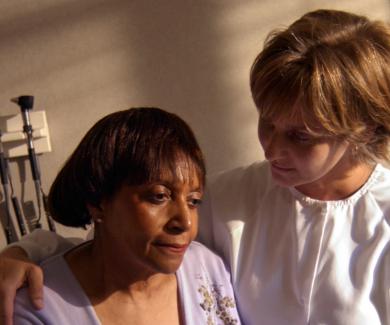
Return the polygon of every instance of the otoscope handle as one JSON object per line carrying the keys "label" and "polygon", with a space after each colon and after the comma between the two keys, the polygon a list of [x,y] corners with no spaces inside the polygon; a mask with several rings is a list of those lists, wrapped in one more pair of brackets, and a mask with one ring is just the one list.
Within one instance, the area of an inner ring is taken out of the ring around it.
{"label": "otoscope handle", "polygon": [[46,213],[48,226],[50,231],[56,232],[56,227],[54,222],[50,214],[48,206],[48,197],[47,195],[43,195],[43,200],[44,208]]}
{"label": "otoscope handle", "polygon": [[7,169],[7,165],[5,159],[4,153],[2,152],[0,152],[0,172],[1,182],[4,186],[4,184],[8,184]]}
{"label": "otoscope handle", "polygon": [[48,217],[47,220],[48,226],[50,231],[55,232],[56,232],[56,227],[54,222],[51,217]]}
{"label": "otoscope handle", "polygon": [[29,158],[32,174],[33,180],[35,181],[40,180],[40,175],[39,170],[38,163],[34,148],[29,148],[28,151]]}
{"label": "otoscope handle", "polygon": [[9,227],[5,227],[4,230],[6,238],[7,245],[8,244],[9,244],[13,242],[12,233],[10,228]]}
{"label": "otoscope handle", "polygon": [[11,199],[13,206],[14,210],[17,220],[20,232],[22,236],[26,234],[27,233],[22,215],[21,210],[18,199],[14,196],[12,196]]}

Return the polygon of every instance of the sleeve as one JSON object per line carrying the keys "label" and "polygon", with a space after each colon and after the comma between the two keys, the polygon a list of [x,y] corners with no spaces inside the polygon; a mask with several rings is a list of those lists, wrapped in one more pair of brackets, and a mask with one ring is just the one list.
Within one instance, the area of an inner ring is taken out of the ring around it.
{"label": "sleeve", "polygon": [[38,263],[47,257],[55,255],[68,249],[77,244],[82,242],[82,238],[65,238],[53,232],[41,229],[36,229],[31,233],[27,235],[22,237],[18,242],[13,243],[6,247],[11,247],[16,246],[21,248],[25,250],[31,260]]}
{"label": "sleeve", "polygon": [[213,224],[213,219],[211,203],[211,195],[210,190],[206,188],[202,204],[200,206],[199,210],[198,235],[196,240],[202,243],[211,249],[215,249],[214,245]]}
{"label": "sleeve", "polygon": [[385,324],[390,324],[390,246],[386,252],[382,261],[381,266],[377,269],[376,276],[375,285],[372,297],[374,303],[377,310],[382,323]]}
{"label": "sleeve", "polygon": [[385,272],[384,270],[385,275],[384,298],[384,303],[385,309],[383,313],[383,320],[385,324],[390,324],[390,252],[387,256],[385,264]]}

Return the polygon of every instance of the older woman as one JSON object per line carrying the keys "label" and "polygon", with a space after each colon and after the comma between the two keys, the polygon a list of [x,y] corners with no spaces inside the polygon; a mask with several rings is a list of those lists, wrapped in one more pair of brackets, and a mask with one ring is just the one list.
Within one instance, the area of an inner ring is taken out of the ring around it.
{"label": "older woman", "polygon": [[95,229],[94,239],[42,263],[45,280],[44,295],[45,307],[39,312],[31,306],[25,289],[18,292],[15,309],[14,324],[226,324],[240,324],[230,283],[230,276],[221,259],[199,243],[192,242],[197,232],[198,206],[201,200],[205,179],[205,169],[203,157],[192,131],[185,122],[175,115],[156,108],[136,108],[110,114],[95,124],[83,139],[57,176],[49,192],[49,202],[51,213],[56,221],[66,226],[81,227],[93,222]]}

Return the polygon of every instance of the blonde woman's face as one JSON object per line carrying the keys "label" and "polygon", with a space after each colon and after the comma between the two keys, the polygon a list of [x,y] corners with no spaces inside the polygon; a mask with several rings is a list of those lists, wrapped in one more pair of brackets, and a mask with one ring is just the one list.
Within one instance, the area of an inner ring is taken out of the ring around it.
{"label": "blonde woman's face", "polygon": [[318,130],[318,134],[313,135],[306,127],[302,119],[298,118],[294,120],[288,119],[269,120],[260,118],[259,120],[258,133],[259,139],[265,154],[265,158],[269,161],[273,178],[279,185],[289,187],[311,186],[321,183],[321,186],[326,186],[338,179],[344,173],[350,168],[350,155],[349,144],[337,138],[325,134],[321,135],[321,127],[314,125],[309,127]]}

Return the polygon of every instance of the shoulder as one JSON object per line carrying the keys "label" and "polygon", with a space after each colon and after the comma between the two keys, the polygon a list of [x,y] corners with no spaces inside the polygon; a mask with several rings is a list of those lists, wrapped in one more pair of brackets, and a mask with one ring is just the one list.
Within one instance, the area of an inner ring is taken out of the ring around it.
{"label": "shoulder", "polygon": [[382,213],[387,221],[387,223],[390,223],[390,169],[382,165],[378,164],[368,182],[372,183],[367,185],[367,192],[362,196],[366,202],[367,208],[371,209],[371,214],[378,213]]}
{"label": "shoulder", "polygon": [[[380,164],[377,164],[370,179],[373,183],[372,189],[373,188],[374,189],[381,188],[381,189],[385,188],[390,189],[390,168]],[[389,196],[390,192],[386,191]]]}
{"label": "shoulder", "polygon": [[44,308],[40,310],[33,308],[28,297],[28,292],[27,288],[18,291],[15,304],[15,319],[29,319],[34,320],[26,324],[59,324],[57,319],[61,319],[61,324],[65,325],[78,323],[83,324],[95,324],[96,320],[91,305],[62,255],[58,255],[45,260],[41,264],[44,274],[44,286],[43,290],[44,298]]}
{"label": "shoulder", "polygon": [[224,171],[211,176],[208,180],[207,186],[207,190],[212,199],[233,199],[236,203],[238,198],[251,198],[260,196],[274,186],[271,175],[268,162],[266,161],[261,162],[256,162],[250,165],[237,168],[228,171]]}
{"label": "shoulder", "polygon": [[207,180],[207,190],[214,195],[218,195],[220,193],[228,194],[230,192],[238,192],[249,187],[252,188],[257,187],[258,181],[263,181],[267,182],[269,171],[268,163],[265,161],[260,162],[255,162],[250,165],[242,166],[229,170],[225,170],[209,176]]}
{"label": "shoulder", "polygon": [[207,274],[210,278],[216,277],[223,281],[223,278],[230,283],[230,272],[226,265],[223,261],[221,257],[205,246],[197,241],[193,241],[189,247],[187,251],[181,268],[184,270],[191,270],[191,273],[203,274]]}
{"label": "shoulder", "polygon": [[55,289],[60,289],[63,285],[64,279],[69,280],[70,277],[73,281],[71,272],[64,258],[63,254],[59,254],[48,258],[42,261],[40,265],[42,269],[44,274],[45,286]]}
{"label": "shoulder", "polygon": [[208,322],[218,324],[222,321],[227,324],[240,324],[239,318],[231,282],[230,274],[228,269],[219,256],[203,245],[197,242],[192,242],[186,253],[182,264],[177,274],[179,283],[179,287],[186,320],[188,324],[204,324]]}
{"label": "shoulder", "polygon": [[267,183],[271,180],[270,175],[268,162],[264,161],[259,161],[246,166],[237,167],[233,169],[220,172],[209,177],[208,182],[208,187],[213,190],[218,189],[226,185],[233,184],[237,187],[242,186],[256,186],[258,181],[261,181]]}
{"label": "shoulder", "polygon": [[266,198],[270,197],[274,200],[276,195],[281,188],[273,182],[268,161],[256,162],[248,166],[241,167],[228,171],[222,172],[211,177],[206,187],[205,200],[205,205],[209,211],[208,214],[214,215],[226,221],[233,220],[245,220],[251,217],[263,203]]}
{"label": "shoulder", "polygon": [[[53,307],[60,301],[58,301],[61,296],[62,292],[58,290],[60,283],[68,283],[62,276],[64,271],[61,265],[62,256],[55,256],[42,263],[41,265],[44,275],[44,286],[43,290],[45,307],[41,310],[36,310],[30,302],[27,288],[23,288],[17,292],[15,303],[15,315],[16,319],[28,319],[33,324],[39,324],[47,322],[49,315],[54,313]],[[57,310],[54,312],[56,313],[61,312]]]}
{"label": "shoulder", "polygon": [[190,261],[192,260],[197,261],[195,260],[208,263],[212,262],[217,264],[221,263],[223,264],[221,257],[214,252],[210,249],[201,243],[197,241],[193,241],[188,248],[185,258]]}
{"label": "shoulder", "polygon": [[28,294],[28,289],[25,287],[19,290],[18,290],[15,298],[14,313],[14,319],[13,317],[14,324],[44,324],[39,314],[39,311],[35,310],[30,301]]}

